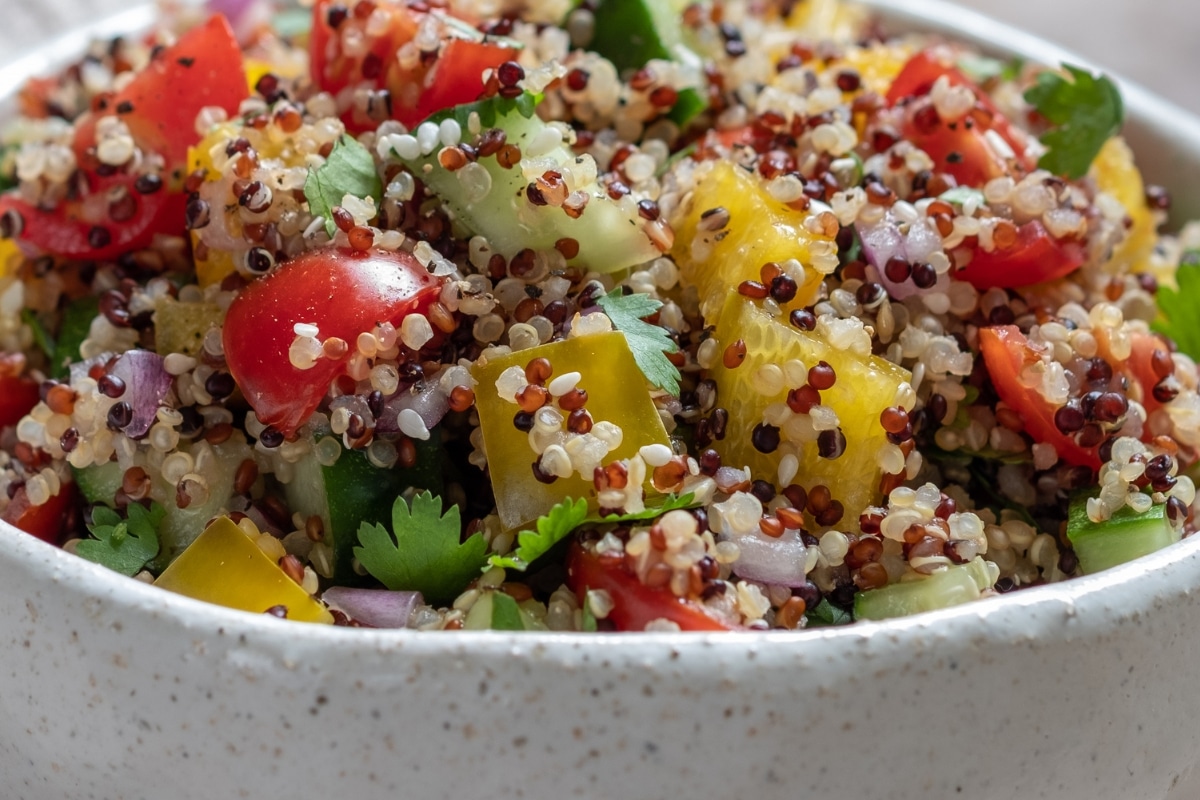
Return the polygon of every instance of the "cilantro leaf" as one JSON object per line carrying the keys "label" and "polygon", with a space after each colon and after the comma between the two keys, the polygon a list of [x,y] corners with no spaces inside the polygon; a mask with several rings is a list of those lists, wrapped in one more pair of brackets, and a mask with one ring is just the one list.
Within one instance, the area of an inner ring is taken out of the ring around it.
{"label": "cilantro leaf", "polygon": [[511,554],[504,556],[492,556],[489,560],[490,566],[499,566],[523,571],[537,558],[544,554],[587,520],[589,506],[585,498],[576,499],[567,498],[554,506],[545,514],[538,518],[535,524],[536,530],[528,530],[518,533],[518,545]]}
{"label": "cilantro leaf", "polygon": [[1200,307],[1200,251],[1190,251],[1184,254],[1176,274],[1178,289],[1174,290],[1166,286],[1159,286],[1157,297],[1160,315],[1151,325],[1154,330],[1172,339],[1180,350],[1195,359],[1200,359],[1200,327],[1195,320],[1196,309]]}
{"label": "cilantro leaf", "polygon": [[76,551],[78,555],[127,576],[134,576],[159,553],[158,528],[165,516],[165,508],[154,501],[149,509],[137,503],[130,504],[128,508],[128,518],[124,519],[114,510],[105,506],[97,506],[93,512],[93,523],[87,527],[95,538],[79,541]]}
{"label": "cilantro leaf", "polygon": [[1040,141],[1050,149],[1039,159],[1038,166],[1056,174],[1075,180],[1085,175],[1090,165],[1106,141],[1118,132],[1123,120],[1123,102],[1117,86],[1104,75],[1096,76],[1078,67],[1064,64],[1070,80],[1057,73],[1048,71],[1040,73],[1035,84],[1023,96],[1044,117],[1055,126],[1040,137]]}
{"label": "cilantro leaf", "polygon": [[420,591],[428,603],[447,604],[475,577],[486,562],[487,543],[480,532],[460,543],[460,511],[453,505],[443,516],[441,500],[427,491],[413,497],[411,505],[399,496],[392,506],[392,534],[381,524],[361,523],[358,533],[359,545],[354,548],[354,555],[368,572],[390,589]]}
{"label": "cilantro leaf", "polygon": [[534,523],[537,530],[526,530],[518,534],[518,546],[511,554],[504,556],[492,556],[489,560],[489,566],[498,566],[522,571],[579,527],[587,523],[609,523],[643,521],[653,519],[672,510],[687,508],[695,505],[694,497],[691,493],[680,496],[668,495],[660,505],[649,507],[639,512],[601,517],[588,517],[588,503],[584,498],[577,499],[567,498],[554,506]]}
{"label": "cilantro leaf", "polygon": [[824,597],[816,607],[806,612],[807,623],[806,627],[811,628],[828,627],[848,624],[853,621],[852,615],[847,611],[833,605]]}
{"label": "cilantro leaf", "polygon": [[363,199],[370,197],[378,204],[381,200],[383,188],[371,153],[351,136],[344,134],[335,144],[324,164],[318,167],[310,169],[304,187],[304,192],[312,215],[324,217],[326,230],[332,238],[337,230],[332,218],[332,208],[342,205],[344,196],[348,194]]}
{"label": "cilantro leaf", "polygon": [[587,594],[581,606],[581,630],[584,632],[597,632],[598,628],[598,622],[593,612]]}
{"label": "cilantro leaf", "polygon": [[628,344],[638,366],[651,384],[672,394],[678,394],[680,373],[666,356],[665,352],[675,352],[679,349],[665,329],[643,321],[644,317],[651,316],[662,306],[661,302],[638,292],[624,296],[619,286],[610,293],[599,298],[598,303],[611,320],[614,327],[625,334]]}

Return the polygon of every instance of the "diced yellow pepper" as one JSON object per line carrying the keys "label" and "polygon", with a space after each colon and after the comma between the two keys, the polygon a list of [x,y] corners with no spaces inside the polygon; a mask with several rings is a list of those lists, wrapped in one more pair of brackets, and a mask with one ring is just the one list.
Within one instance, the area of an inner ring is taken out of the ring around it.
{"label": "diced yellow pepper", "polygon": [[[810,305],[814,300],[824,274],[813,266],[814,255],[836,260],[836,245],[829,237],[811,232],[804,223],[811,215],[806,211],[798,211],[772,198],[758,178],[726,161],[714,164],[699,180],[681,218],[673,223],[676,236],[673,254],[685,281],[698,287],[702,310],[707,318],[720,308],[726,289],[735,289],[745,280],[760,281],[762,266],[768,262],[783,263],[795,258],[801,266],[798,274],[792,273],[799,290],[787,307]],[[729,214],[729,222],[722,230],[707,230],[710,222],[700,223],[704,214],[714,208],[724,208]]]}
{"label": "diced yellow pepper", "polygon": [[[1111,272],[1143,271],[1155,244],[1156,219],[1145,198],[1145,187],[1140,173],[1134,163],[1132,151],[1121,137],[1113,137],[1107,141],[1091,165],[1090,173],[1098,189],[1117,199],[1124,207],[1132,223],[1123,240],[1115,249],[1107,267]],[[1173,279],[1165,274],[1155,276],[1171,286]]]}
{"label": "diced yellow pepper", "polygon": [[858,36],[867,18],[867,10],[856,5],[835,0],[803,0],[794,6],[787,19],[788,26],[815,39],[832,39],[840,41],[849,41]]}
{"label": "diced yellow pepper", "polygon": [[220,307],[215,303],[183,302],[165,296],[158,301],[154,314],[155,332],[155,350],[161,355],[180,352],[193,357],[200,352],[204,337],[210,328],[221,325],[222,315]]}
{"label": "diced yellow pepper", "polygon": [[643,446],[655,443],[669,444],[669,438],[623,334],[615,331],[575,337],[498,357],[472,367],[477,382],[476,403],[498,511],[503,528],[513,530],[532,522],[566,497],[587,498],[592,509],[597,506],[593,481],[576,474],[547,485],[536,480],[532,466],[538,458],[529,441],[529,435],[515,428],[513,420],[520,407],[498,395],[496,381],[505,369],[515,366],[523,369],[532,359],[543,357],[550,361],[555,375],[578,371],[581,375],[578,387],[588,392],[586,408],[595,422],[608,421],[622,428],[621,445],[606,455],[604,463],[633,456]]}
{"label": "diced yellow pepper", "polygon": [[[808,489],[824,484],[843,505],[848,519],[853,518],[878,498],[881,475],[878,452],[889,443],[879,418],[882,410],[895,404],[899,385],[912,381],[910,372],[882,358],[835,349],[814,332],[802,331],[767,313],[755,303],[729,291],[715,332],[721,352],[740,339],[745,343],[746,357],[732,370],[720,362],[711,374],[718,386],[718,404],[729,412],[725,438],[712,443],[726,465],[751,468],[753,476],[777,483],[780,460],[788,451],[798,456],[799,468],[794,481]],[[769,405],[785,403],[788,391],[807,382],[807,370],[823,360],[833,367],[837,378],[832,387],[820,392],[821,405],[834,409],[846,441],[845,452],[833,459],[819,457],[816,441],[790,441],[788,425],[780,426],[782,443],[776,451],[765,455],[753,446],[751,433],[763,420]],[[788,370],[801,372],[799,381],[788,381]],[[794,362],[804,365],[798,371]]]}
{"label": "diced yellow pepper", "polygon": [[156,586],[206,602],[255,613],[262,613],[275,606],[286,607],[288,620],[332,624],[333,618],[329,611],[283,572],[255,543],[246,533],[227,517],[219,517],[157,578]]}
{"label": "diced yellow pepper", "polygon": [[15,241],[11,239],[0,239],[0,278],[10,274],[15,274],[20,267],[23,261],[23,257],[21,252]]}

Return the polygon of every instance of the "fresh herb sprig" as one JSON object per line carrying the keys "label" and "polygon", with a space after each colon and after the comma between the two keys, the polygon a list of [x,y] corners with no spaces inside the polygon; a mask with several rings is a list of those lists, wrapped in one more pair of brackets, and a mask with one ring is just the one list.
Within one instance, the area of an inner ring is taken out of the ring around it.
{"label": "fresh herb sprig", "polygon": [[324,217],[326,230],[330,237],[334,236],[337,229],[333,219],[332,209],[342,205],[346,194],[362,199],[371,198],[378,205],[382,197],[383,188],[371,153],[351,136],[343,134],[335,144],[324,164],[310,169],[304,187],[304,192],[312,215]]}
{"label": "fresh herb sprig", "polygon": [[678,347],[666,330],[657,325],[645,322],[644,318],[651,316],[661,308],[662,303],[644,294],[636,293],[624,295],[620,287],[599,298],[597,302],[610,319],[615,328],[625,334],[628,344],[638,366],[650,383],[656,387],[672,394],[679,394],[679,369],[667,358],[666,353],[676,352]]}
{"label": "fresh herb sprig", "polygon": [[482,534],[477,532],[462,542],[460,508],[453,506],[443,515],[441,500],[427,491],[412,497],[411,504],[400,497],[394,502],[392,513],[392,533],[381,524],[361,523],[358,533],[360,545],[354,548],[354,555],[368,572],[390,589],[420,591],[428,603],[449,604],[487,563],[487,543]]}
{"label": "fresh herb sprig", "polygon": [[1025,92],[1024,97],[1053,127],[1039,138],[1048,149],[1038,162],[1039,167],[1072,180],[1083,177],[1105,142],[1119,131],[1124,117],[1123,101],[1116,84],[1104,75],[1097,76],[1079,67],[1063,64],[1070,79],[1058,73],[1049,71],[1039,73],[1035,84]]}
{"label": "fresh herb sprig", "polygon": [[78,541],[76,551],[78,555],[127,576],[133,576],[143,569],[158,553],[160,548],[158,529],[165,516],[165,507],[153,501],[149,508],[136,503],[129,504],[126,518],[122,518],[118,512],[105,506],[97,506],[92,513],[93,523],[87,527],[95,538]]}
{"label": "fresh herb sprig", "polygon": [[1195,359],[1200,359],[1200,326],[1196,319],[1196,311],[1200,306],[1200,251],[1188,251],[1183,256],[1175,276],[1178,289],[1160,285],[1156,294],[1160,315],[1152,324],[1154,330],[1172,339],[1179,350]]}
{"label": "fresh herb sprig", "polygon": [[525,530],[518,534],[517,547],[508,555],[491,557],[488,562],[490,566],[498,566],[523,571],[532,563],[584,524],[614,523],[643,521],[653,519],[671,510],[687,508],[697,505],[691,493],[680,496],[667,495],[662,503],[634,513],[604,516],[588,516],[588,502],[582,498],[577,499],[567,498],[554,506],[537,520],[533,530]]}

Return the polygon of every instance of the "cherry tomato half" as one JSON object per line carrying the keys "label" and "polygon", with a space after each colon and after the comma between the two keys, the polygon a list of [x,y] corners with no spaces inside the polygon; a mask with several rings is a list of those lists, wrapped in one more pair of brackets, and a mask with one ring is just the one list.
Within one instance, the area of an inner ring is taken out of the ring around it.
{"label": "cherry tomato half", "polygon": [[978,247],[973,250],[970,262],[962,269],[954,273],[954,278],[967,281],[981,291],[993,288],[1012,288],[1026,286],[1059,278],[1071,273],[1084,263],[1086,256],[1084,248],[1079,242],[1053,238],[1040,221],[1034,220],[1021,225],[1017,230],[1017,240],[1009,247],[985,251]]}
{"label": "cherry tomato half", "polygon": [[666,587],[648,587],[626,568],[621,557],[605,558],[575,542],[568,556],[568,585],[584,603],[587,590],[606,590],[615,604],[607,617],[620,631],[643,631],[648,623],[661,618],[676,622],[683,631],[725,631],[734,629],[706,613],[697,605],[675,595]]}
{"label": "cherry tomato half", "polygon": [[[391,116],[411,128],[432,114],[450,107],[477,100],[484,89],[483,72],[515,57],[516,50],[473,32],[470,24],[444,23],[440,48],[435,59],[422,58],[410,66],[403,66],[397,52],[413,40],[427,13],[403,5],[387,4],[377,5],[374,14],[386,14],[386,25],[378,24],[379,33],[369,37],[365,30],[366,22],[345,13],[345,9],[332,0],[322,0],[315,5],[310,43],[310,68],[314,84],[335,95],[352,86],[362,85],[368,88],[388,90]],[[347,54],[344,44],[347,29],[353,27],[366,44],[353,55]],[[351,110],[342,116],[351,132],[375,126]]]}
{"label": "cherry tomato half", "polygon": [[75,502],[75,484],[66,482],[56,495],[52,495],[45,503],[35,506],[30,504],[25,486],[20,486],[0,517],[3,521],[42,540],[52,544],[59,544],[65,535],[67,519]]}
{"label": "cherry tomato half", "polygon": [[[105,100],[101,110],[83,115],[75,124],[74,150],[83,180],[82,188],[52,208],[41,208],[25,201],[14,191],[0,197],[0,214],[14,211],[22,222],[19,240],[38,251],[70,259],[111,259],[125,252],[149,246],[156,234],[181,235],[185,229],[182,186],[188,146],[199,139],[194,123],[202,107],[219,106],[232,116],[248,93],[240,50],[226,20],[216,16],[185,34],[174,45],[163,50],[119,92]],[[139,183],[133,174],[102,168],[95,154],[97,124],[103,117],[119,116],[142,151],[163,157],[164,166],[158,185]]]}
{"label": "cherry tomato half", "polygon": [[[423,312],[439,295],[441,284],[409,254],[378,250],[359,251],[331,248],[308,252],[278,267],[274,272],[244,288],[230,306],[223,330],[224,351],[230,371],[261,422],[289,435],[306,422],[329,390],[330,382],[343,373],[360,333],[371,331],[377,322],[391,322],[398,330],[406,315]],[[340,338],[349,345],[342,358],[321,358],[309,369],[299,369],[292,364],[288,353],[296,336],[294,328],[297,323],[310,323],[319,327],[318,339]]]}
{"label": "cherry tomato half", "polygon": [[16,353],[0,353],[0,428],[17,424],[39,401],[39,384],[31,378],[23,375],[25,364],[24,354]]}

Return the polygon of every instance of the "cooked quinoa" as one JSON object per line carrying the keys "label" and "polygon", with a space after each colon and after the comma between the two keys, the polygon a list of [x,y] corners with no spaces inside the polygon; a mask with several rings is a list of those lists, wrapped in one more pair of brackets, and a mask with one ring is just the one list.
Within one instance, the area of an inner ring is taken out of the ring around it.
{"label": "cooked quinoa", "polygon": [[[79,62],[23,88],[0,158],[0,516],[24,530],[140,580],[249,611],[349,625],[572,630],[785,629],[909,613],[1074,577],[1163,547],[1192,532],[1200,409],[1196,364],[1159,300],[1186,297],[1198,229],[1160,236],[1168,194],[1144,183],[1118,131],[1121,107],[1105,77],[994,61],[932,36],[885,37],[865,11],[826,0],[771,5],[723,0],[690,4],[666,26],[664,4],[638,0],[443,9],[440,3],[318,0],[306,34],[251,26],[176,17],[150,37],[97,42]],[[1108,111],[1113,130],[1065,136],[1054,92],[1073,89],[1091,127]],[[219,565],[246,546],[262,556],[254,573],[232,578]],[[632,18],[651,27],[616,47]]]}

